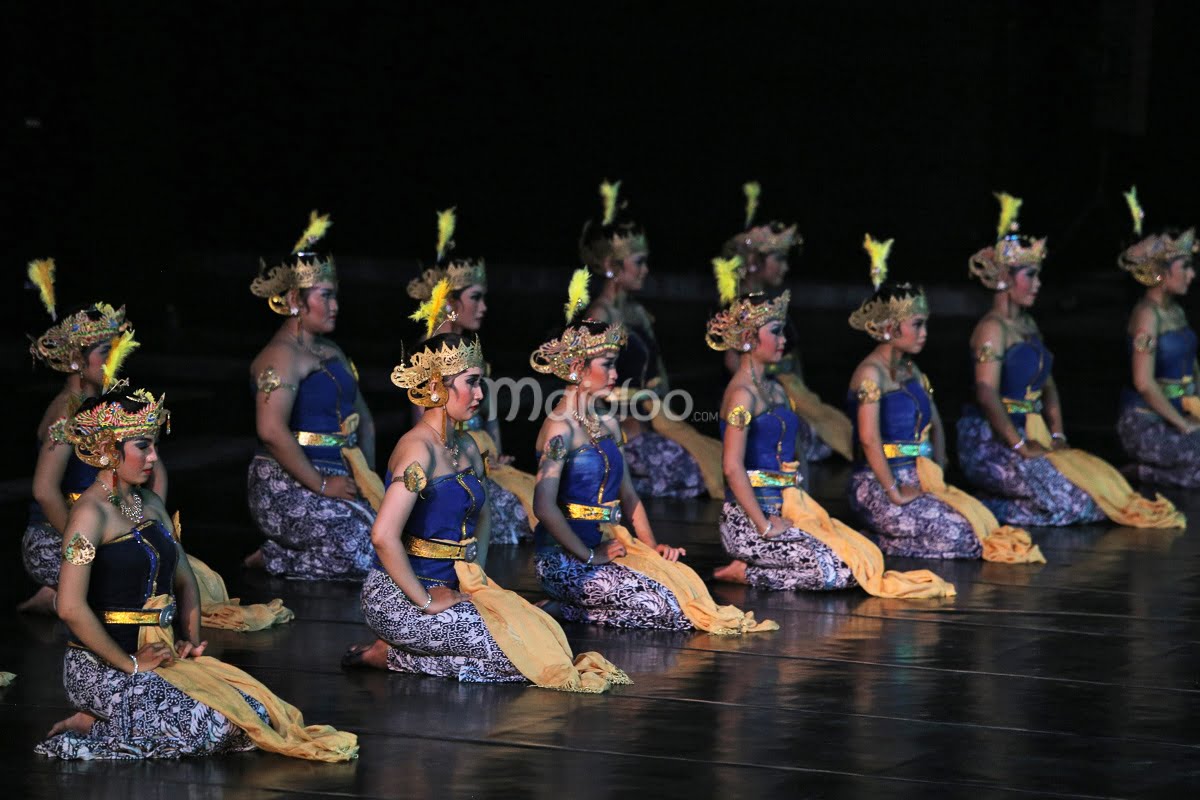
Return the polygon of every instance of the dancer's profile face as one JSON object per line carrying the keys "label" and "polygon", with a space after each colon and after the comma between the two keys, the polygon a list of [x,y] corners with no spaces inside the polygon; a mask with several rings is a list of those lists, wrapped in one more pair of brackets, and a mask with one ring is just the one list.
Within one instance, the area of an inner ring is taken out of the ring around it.
{"label": "dancer's profile face", "polygon": [[928,331],[928,316],[923,314],[907,318],[897,326],[893,326],[893,333],[891,342],[896,349],[903,353],[910,355],[916,355],[922,351],[926,343]]}
{"label": "dancer's profile face", "polygon": [[757,334],[757,345],[754,352],[756,359],[765,363],[778,363],[783,357],[787,341],[784,324],[782,321],[774,321],[759,328]]}
{"label": "dancer's profile face", "polygon": [[305,291],[300,309],[301,324],[312,333],[322,335],[332,333],[335,329],[339,310],[337,285],[329,281],[322,281]]}
{"label": "dancer's profile face", "polygon": [[103,367],[111,350],[112,341],[105,341],[91,348],[84,357],[80,372],[82,380],[94,387],[103,387]]}
{"label": "dancer's profile face", "polygon": [[649,270],[647,252],[639,252],[630,255],[621,261],[616,276],[621,288],[628,292],[635,292],[642,289]]}
{"label": "dancer's profile face", "polygon": [[464,288],[458,298],[450,302],[451,307],[457,316],[456,324],[461,330],[475,332],[480,329],[487,311],[486,297],[487,289],[477,284]]}
{"label": "dancer's profile face", "polygon": [[580,376],[579,385],[582,390],[591,395],[606,395],[615,387],[617,379],[616,361],[617,357],[616,351],[611,351],[588,360],[585,365]]}
{"label": "dancer's profile face", "polygon": [[1030,308],[1035,304],[1041,285],[1040,276],[1041,266],[1019,268],[1012,276],[1012,284],[1007,290],[1012,301],[1022,308]]}
{"label": "dancer's profile face", "polygon": [[789,259],[787,251],[779,251],[765,254],[762,258],[762,265],[759,271],[759,275],[763,284],[773,288],[781,285],[789,269]]}
{"label": "dancer's profile face", "polygon": [[482,368],[473,367],[455,376],[448,383],[448,398],[445,409],[447,414],[452,420],[459,422],[468,420],[475,415],[479,408],[483,397],[482,378]]}
{"label": "dancer's profile face", "polygon": [[1167,292],[1174,295],[1182,296],[1187,294],[1190,284],[1195,277],[1195,268],[1190,258],[1180,258],[1173,261],[1163,275],[1162,285]]}
{"label": "dancer's profile face", "polygon": [[121,462],[117,469],[118,477],[127,484],[136,485],[143,485],[152,481],[154,464],[158,461],[157,449],[155,440],[149,437],[138,437],[121,442],[122,454]]}

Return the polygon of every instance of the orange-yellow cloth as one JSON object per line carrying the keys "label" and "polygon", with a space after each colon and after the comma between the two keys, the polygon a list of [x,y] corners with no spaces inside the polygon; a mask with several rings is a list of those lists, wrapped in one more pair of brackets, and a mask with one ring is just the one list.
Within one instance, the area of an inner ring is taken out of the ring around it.
{"label": "orange-yellow cloth", "polygon": [[1181,398],[1181,404],[1185,413],[1193,417],[1200,419],[1200,397],[1192,395],[1188,395]]}
{"label": "orange-yellow cloth", "polygon": [[16,677],[15,673],[7,672],[0,672],[0,688],[10,685]]}
{"label": "orange-yellow cloth", "polygon": [[652,429],[660,435],[682,446],[697,463],[701,471],[709,496],[714,499],[723,499],[725,488],[722,461],[722,444],[720,440],[703,435],[691,425],[681,420],[673,420],[667,417],[661,409],[651,420]]}
{"label": "orange-yellow cloth", "polygon": [[[531,530],[539,523],[533,510],[533,495],[537,477],[506,464],[494,464],[488,463],[488,477],[495,481],[498,485],[516,496],[526,511]],[[494,455],[498,455],[498,448],[494,440],[486,430],[472,430],[467,432],[474,440],[481,453]]]}
{"label": "orange-yellow cloth", "polygon": [[660,583],[674,595],[682,611],[697,629],[719,635],[731,635],[779,630],[779,624],[770,620],[756,621],[753,612],[744,612],[732,605],[720,606],[714,601],[703,581],[691,567],[681,563],[667,561],[658,552],[630,534],[623,525],[601,525],[605,538],[614,537],[626,547],[626,555],[616,559],[617,563]]}
{"label": "orange-yellow cloth", "polygon": [[628,675],[595,652],[587,652],[574,656],[560,625],[550,616],[515,593],[502,588],[492,581],[476,563],[457,560],[454,564],[461,592],[467,593],[499,647],[523,675],[538,687],[572,692],[603,693],[615,684],[633,684]]}
{"label": "orange-yellow cloth", "polygon": [[[231,722],[243,730],[259,749],[291,757],[328,762],[340,762],[356,758],[358,753],[357,735],[323,725],[306,725],[300,711],[274,694],[263,684],[245,672],[213,657],[202,656],[195,658],[178,659],[153,671],[175,687],[197,701],[224,714]],[[139,647],[154,643],[163,643],[173,648],[172,629],[158,626],[141,626],[139,636]],[[264,704],[270,716],[270,725],[265,724],[241,695],[238,690]],[[165,608],[170,599],[168,595],[157,595],[146,601],[145,609]]]}
{"label": "orange-yellow cloth", "polygon": [[930,459],[925,457],[917,457],[917,471],[922,490],[933,495],[950,506],[967,520],[983,547],[982,558],[986,561],[1009,563],[1047,563],[1038,546],[1034,544],[1028,532],[1023,529],[1007,525],[1001,526],[990,510],[970,494],[945,483],[942,468]]}
{"label": "orange-yellow cloth", "polygon": [[188,561],[196,578],[201,603],[201,624],[206,627],[244,632],[256,631],[292,621],[295,614],[285,606],[279,597],[264,604],[241,605],[239,598],[230,598],[224,582],[220,575],[194,556],[188,555]]}
{"label": "orange-yellow cloth", "polygon": [[1168,499],[1157,493],[1155,500],[1149,500],[1134,490],[1119,472],[1105,461],[1085,451],[1074,448],[1052,450],[1052,437],[1041,414],[1031,413],[1026,415],[1026,439],[1037,443],[1051,451],[1046,455],[1053,466],[1069,481],[1089,495],[1109,519],[1121,525],[1142,528],[1167,528],[1186,527],[1186,518]]}
{"label": "orange-yellow cloth", "polygon": [[844,458],[849,461],[853,460],[853,437],[851,420],[839,409],[823,402],[817,394],[807,387],[800,376],[789,372],[783,372],[775,376],[785,390],[796,413],[810,425],[818,437]]}
{"label": "orange-yellow cloth", "polygon": [[[360,494],[377,513],[380,508],[385,490],[382,480],[367,464],[365,457],[359,447],[342,447],[341,453],[350,469],[356,485]],[[349,435],[358,429],[360,422],[360,417],[358,413],[352,413],[343,420],[340,433],[344,435]]]}
{"label": "orange-yellow cloth", "polygon": [[783,489],[783,508],[781,516],[799,529],[813,536],[831,548],[840,559],[847,564],[859,585],[872,596],[918,599],[956,596],[956,588],[929,570],[918,570],[903,572],[885,569],[883,555],[875,544],[858,532],[828,514],[811,496],[794,486]]}

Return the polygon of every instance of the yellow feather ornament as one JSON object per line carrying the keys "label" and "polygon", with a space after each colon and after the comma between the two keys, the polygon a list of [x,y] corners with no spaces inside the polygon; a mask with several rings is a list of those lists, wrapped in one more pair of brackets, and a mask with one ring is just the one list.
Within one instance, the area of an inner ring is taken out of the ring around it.
{"label": "yellow feather ornament", "polygon": [[127,330],[113,340],[109,354],[102,369],[103,375],[103,391],[108,392],[113,385],[125,361],[134,350],[141,346],[135,339],[133,330]]}
{"label": "yellow feather ornament", "polygon": [[293,254],[308,250],[321,239],[332,225],[329,214],[319,215],[314,209],[310,214],[309,224],[293,249]]}
{"label": "yellow feather ornament", "polygon": [[437,258],[438,262],[442,261],[447,250],[453,247],[452,237],[456,227],[456,208],[453,207],[437,213],[438,238],[437,243]]}
{"label": "yellow feather ornament", "polygon": [[570,324],[573,318],[590,304],[590,297],[589,288],[590,274],[588,268],[578,268],[572,275],[568,290],[568,300],[565,306],[566,324]]}
{"label": "yellow feather ornament", "polygon": [[997,233],[998,238],[1002,238],[1012,231],[1018,217],[1020,207],[1023,203],[1022,199],[1013,196],[1005,192],[993,194],[999,202],[1001,208]]}
{"label": "yellow feather ornament", "polygon": [[870,274],[874,288],[878,290],[887,277],[888,271],[887,262],[894,239],[890,239],[884,242],[875,241],[869,233],[865,235],[863,247],[871,259]]}
{"label": "yellow feather ornament", "polygon": [[449,278],[442,278],[434,287],[428,300],[421,304],[418,308],[409,318],[415,321],[426,321],[426,338],[431,337],[440,325],[449,318],[450,313],[447,303],[451,292]]}
{"label": "yellow feather ornament", "polygon": [[29,262],[27,273],[29,279],[37,288],[42,302],[52,320],[56,320],[56,309],[55,287],[56,265],[53,258],[36,260]]}
{"label": "yellow feather ornament", "polygon": [[1142,236],[1143,222],[1145,214],[1137,198],[1136,191],[1136,186],[1132,186],[1128,192],[1122,193],[1125,199],[1132,215],[1135,235]]}
{"label": "yellow feather ornament", "polygon": [[739,288],[739,274],[742,264],[742,258],[736,255],[728,259],[717,257],[712,260],[713,271],[716,279],[720,301],[722,305],[729,305],[737,299]]}
{"label": "yellow feather ornament", "polygon": [[743,184],[743,190],[746,200],[745,215],[745,228],[749,229],[752,223],[758,208],[761,191],[761,186],[756,180]]}
{"label": "yellow feather ornament", "polygon": [[614,222],[616,215],[619,193],[621,182],[610,183],[606,179],[600,186],[599,190],[603,203],[603,215],[602,224],[606,226]]}

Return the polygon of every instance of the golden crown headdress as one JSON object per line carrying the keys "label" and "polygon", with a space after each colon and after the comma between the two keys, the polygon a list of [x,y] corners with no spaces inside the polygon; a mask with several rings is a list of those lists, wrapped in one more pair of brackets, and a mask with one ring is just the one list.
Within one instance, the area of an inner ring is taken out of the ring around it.
{"label": "golden crown headdress", "polygon": [[[1166,233],[1156,234],[1143,238],[1123,251],[1118,258],[1118,266],[1129,273],[1141,284],[1152,287],[1161,283],[1163,274],[1176,259],[1192,257],[1200,248],[1196,240],[1195,228],[1189,228],[1175,238]],[[1135,236],[1141,236],[1144,212],[1136,196],[1136,186],[1124,194],[1133,219]]]}
{"label": "golden crown headdress", "polygon": [[32,355],[57,371],[70,373],[80,371],[83,361],[83,352],[90,347],[115,339],[131,327],[126,318],[125,306],[118,309],[100,301],[88,308],[72,314],[50,328],[31,344],[30,351]]}
{"label": "golden crown headdress", "polygon": [[422,350],[413,354],[394,368],[391,377],[393,384],[406,390],[411,402],[426,409],[445,405],[449,398],[444,382],[445,377],[459,374],[471,368],[483,368],[484,362],[481,345],[477,337],[465,338],[455,347],[444,341],[437,350],[427,346]]}
{"label": "golden crown headdress", "polygon": [[424,270],[421,276],[410,281],[407,286],[407,294],[413,299],[420,301],[428,300],[435,286],[443,279],[448,279],[450,291],[460,291],[473,285],[487,286],[486,269],[483,259],[476,260],[462,259],[445,262],[446,254],[455,247],[452,238],[456,225],[456,211],[454,207],[437,213],[438,226],[437,262],[435,267]]}
{"label": "golden crown headdress", "polygon": [[735,253],[743,257],[743,266],[747,265],[751,254],[785,253],[802,244],[804,239],[798,234],[797,224],[787,225],[777,221],[754,225],[754,220],[758,209],[762,186],[754,180],[743,185],[743,192],[746,200],[744,224],[744,230],[730,239],[725,248],[727,253],[731,255]]}
{"label": "golden crown headdress", "polygon": [[333,256],[318,254],[310,249],[322,238],[333,224],[328,214],[320,215],[315,210],[310,213],[309,224],[292,250],[295,260],[267,269],[265,261],[261,260],[259,274],[249,287],[254,296],[266,299],[272,311],[283,316],[290,315],[291,310],[285,296],[290,290],[310,288],[323,281],[336,282],[337,278]]}
{"label": "golden crown headdress", "polygon": [[120,464],[121,442],[140,437],[154,438],[164,426],[170,433],[170,412],[164,407],[165,393],[157,398],[144,389],[138,389],[125,397],[130,400],[143,404],[136,412],[127,411],[113,395],[128,388],[127,381],[120,381],[98,404],[83,411],[76,411],[52,426],[51,433],[55,440],[72,445],[78,457],[87,464],[100,468],[115,468]]}
{"label": "golden crown headdress", "polygon": [[[552,374],[566,381],[574,383],[579,377],[572,369],[573,362],[592,358],[608,350],[619,350],[627,342],[627,335],[624,325],[620,323],[608,325],[599,333],[592,333],[583,325],[571,327],[570,323],[590,302],[588,287],[590,276],[588,268],[579,268],[573,273],[564,310],[568,327],[561,336],[540,345],[530,356],[530,366],[539,373]],[[593,321],[584,319],[584,323]]]}
{"label": "golden crown headdress", "polygon": [[719,351],[731,350],[748,351],[753,347],[752,339],[761,327],[772,322],[786,319],[790,301],[790,291],[784,290],[776,299],[764,301],[765,294],[757,292],[746,298],[736,300],[709,320],[707,324],[706,342],[711,349]]}
{"label": "golden crown headdress", "polygon": [[1038,239],[1020,235],[1017,219],[1022,200],[1007,193],[993,193],[1001,206],[996,243],[977,252],[968,259],[969,274],[977,278],[987,289],[1002,290],[1008,288],[1013,270],[1040,265],[1046,257],[1046,237]]}
{"label": "golden crown headdress", "polygon": [[907,283],[896,285],[894,294],[889,298],[878,297],[878,290],[887,279],[888,271],[887,262],[894,239],[881,242],[866,234],[863,247],[870,257],[870,275],[876,294],[864,302],[849,318],[851,328],[864,331],[877,341],[888,341],[892,334],[891,328],[912,317],[929,313],[927,300],[923,289]]}
{"label": "golden crown headdress", "polygon": [[599,187],[603,212],[598,232],[593,233],[593,223],[590,219],[585,225],[579,244],[580,258],[586,265],[599,272],[608,258],[621,261],[634,255],[648,253],[648,244],[644,231],[633,222],[616,222],[617,211],[624,206],[619,203],[620,180],[612,184],[606,180]]}

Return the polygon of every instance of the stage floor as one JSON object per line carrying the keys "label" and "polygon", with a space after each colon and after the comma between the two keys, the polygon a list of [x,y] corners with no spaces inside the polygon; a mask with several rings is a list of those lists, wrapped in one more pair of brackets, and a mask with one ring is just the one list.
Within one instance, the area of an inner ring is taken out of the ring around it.
{"label": "stage floor", "polygon": [[[235,566],[254,534],[235,525],[186,524],[184,543],[224,573],[232,593],[252,602],[280,595],[298,616],[292,624],[252,635],[209,630],[210,652],[248,670],[304,711],[308,719],[359,733],[362,757],[346,765],[313,764],[260,753],[176,762],[62,763],[35,756],[31,750],[53,721],[70,713],[61,685],[62,628],[56,621],[0,612],[0,668],[18,673],[16,683],[0,693],[0,724],[5,731],[0,777],[20,797],[152,798],[330,796],[349,797],[630,797],[871,797],[1182,797],[1200,785],[1200,539],[1191,533],[1120,529],[1106,525],[1034,532],[1049,562],[1043,566],[893,561],[892,567],[930,567],[957,585],[958,597],[943,601],[879,600],[855,590],[824,594],[770,593],[716,584],[714,596],[780,622],[781,631],[740,637],[614,630],[568,624],[566,631],[576,650],[599,650],[630,673],[636,683],[600,696],[567,694],[513,685],[475,685],[397,674],[339,669],[339,658],[347,644],[369,640],[353,584],[282,582]],[[660,539],[687,546],[689,561],[706,575],[721,559],[715,526],[720,504],[707,500],[695,503],[655,502],[651,509]],[[529,546],[493,549],[490,570],[499,583],[537,597]],[[837,515],[846,466],[817,469],[813,488]],[[11,560],[5,567],[4,601],[13,600],[25,587]],[[208,507],[243,502],[227,477]],[[1173,495],[1199,521],[1200,497]]]}

